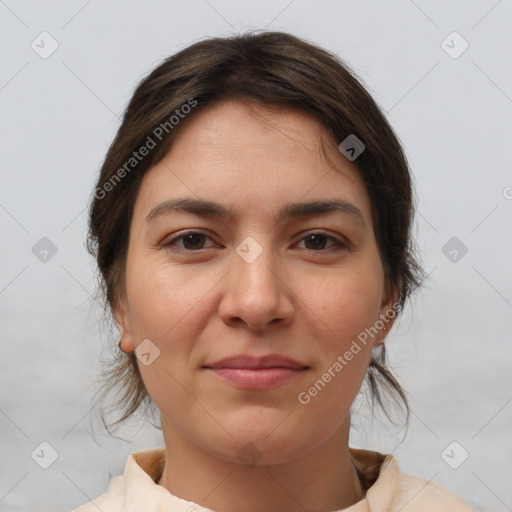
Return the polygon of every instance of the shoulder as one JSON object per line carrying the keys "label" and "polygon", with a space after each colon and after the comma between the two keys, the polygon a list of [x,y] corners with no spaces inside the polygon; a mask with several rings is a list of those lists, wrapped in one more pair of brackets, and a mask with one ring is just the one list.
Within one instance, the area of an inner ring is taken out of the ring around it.
{"label": "shoulder", "polygon": [[73,512],[117,512],[124,511],[127,503],[136,510],[156,510],[161,498],[169,493],[155,483],[161,474],[166,455],[165,447],[159,447],[132,453],[127,457],[124,474],[111,477],[107,492],[70,511]]}
{"label": "shoulder", "polygon": [[433,482],[420,477],[400,472],[396,494],[391,511],[412,512],[472,512],[472,510],[464,500],[441,486]]}
{"label": "shoulder", "polygon": [[107,492],[70,511],[73,512],[98,512],[98,510],[105,511],[112,511],[123,510],[123,504],[122,500],[123,494],[123,476],[116,476],[111,479]]}
{"label": "shoulder", "polygon": [[366,498],[369,511],[406,512],[472,512],[472,510],[464,500],[441,486],[429,480],[402,472],[395,458],[390,454],[385,455],[378,452],[351,448],[351,454],[362,481],[368,484]]}

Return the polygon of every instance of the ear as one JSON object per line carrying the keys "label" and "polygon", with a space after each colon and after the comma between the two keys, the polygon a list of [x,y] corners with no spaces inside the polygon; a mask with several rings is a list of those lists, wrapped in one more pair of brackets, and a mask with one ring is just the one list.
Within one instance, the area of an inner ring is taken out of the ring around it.
{"label": "ear", "polygon": [[383,299],[379,313],[379,317],[375,321],[374,325],[378,332],[374,339],[374,347],[384,344],[385,338],[391,329],[400,310],[399,299],[399,292],[385,294],[389,296]]}
{"label": "ear", "polygon": [[127,311],[128,309],[124,301],[118,300],[113,309],[115,322],[120,334],[121,340],[119,346],[122,351],[129,354],[135,350],[135,346],[132,333],[132,329],[130,319]]}

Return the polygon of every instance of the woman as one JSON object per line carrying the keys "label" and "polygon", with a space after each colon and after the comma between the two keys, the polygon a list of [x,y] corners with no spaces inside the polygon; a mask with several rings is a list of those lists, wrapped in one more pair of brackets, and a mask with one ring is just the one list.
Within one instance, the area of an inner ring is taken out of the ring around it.
{"label": "woman", "polygon": [[159,411],[165,446],[129,455],[124,474],[113,478],[107,492],[76,511],[266,511],[470,511],[460,498],[433,483],[401,472],[393,456],[349,447],[350,409],[366,376],[376,406],[384,406],[380,394],[387,391],[407,408],[405,394],[386,365],[385,337],[412,292],[425,276],[415,258],[410,232],[414,201],[408,165],[398,139],[371,97],[341,60],[322,49],[288,34],[266,32],[200,41],[164,61],[140,83],[129,104],[121,126],[103,164],[90,212],[89,249],[97,258],[105,296],[120,333],[119,356],[109,376],[107,393],[120,389],[121,422],[142,405],[154,404]]}

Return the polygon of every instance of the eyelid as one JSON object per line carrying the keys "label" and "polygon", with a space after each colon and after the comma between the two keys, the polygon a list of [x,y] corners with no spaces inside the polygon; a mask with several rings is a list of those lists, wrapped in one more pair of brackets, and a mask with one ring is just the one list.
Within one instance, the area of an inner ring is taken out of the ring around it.
{"label": "eyelid", "polygon": [[[213,239],[210,235],[199,229],[190,229],[183,232],[179,232],[178,234],[173,234],[169,239],[165,239],[161,244],[165,247],[171,247],[177,241],[191,234],[195,234],[202,235],[213,240]],[[179,248],[175,250],[192,253],[193,252],[198,252],[203,249],[195,250],[196,251]]]}
{"label": "eyelid", "polygon": [[[349,244],[344,237],[338,237],[325,232],[322,230],[311,230],[300,235],[298,242],[302,242],[306,238],[313,235],[320,235],[325,237],[332,242],[337,246],[338,250],[350,249]],[[310,252],[314,252],[323,253],[333,252],[334,249],[325,249],[317,251],[310,249],[304,249]]]}

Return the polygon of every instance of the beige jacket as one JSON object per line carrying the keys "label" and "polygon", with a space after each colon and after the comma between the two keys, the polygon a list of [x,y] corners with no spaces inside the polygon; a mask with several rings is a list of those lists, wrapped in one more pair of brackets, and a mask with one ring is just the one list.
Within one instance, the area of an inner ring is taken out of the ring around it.
{"label": "beige jacket", "polygon": [[[373,483],[367,490],[365,498],[350,507],[343,509],[343,512],[471,512],[471,508],[460,498],[438,485],[422,478],[402,473],[392,455],[383,455],[377,452],[350,448],[354,463],[360,472]],[[73,510],[72,512],[144,512],[212,512],[197,504],[178,497],[156,483],[162,474],[166,455],[165,447],[131,453],[127,460],[124,474],[112,478],[107,492],[93,500]]]}

